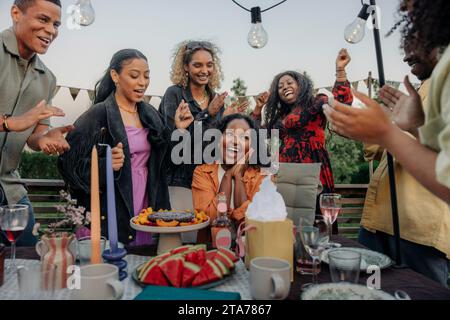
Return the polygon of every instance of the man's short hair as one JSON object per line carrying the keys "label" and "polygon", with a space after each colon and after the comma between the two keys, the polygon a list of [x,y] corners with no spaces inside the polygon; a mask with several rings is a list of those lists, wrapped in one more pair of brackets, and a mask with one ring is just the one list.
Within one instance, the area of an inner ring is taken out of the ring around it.
{"label": "man's short hair", "polygon": [[[26,12],[26,11],[29,7],[33,5],[36,0],[15,0],[14,3],[21,11]],[[53,3],[61,8],[62,7],[61,2],[60,0],[44,0]]]}

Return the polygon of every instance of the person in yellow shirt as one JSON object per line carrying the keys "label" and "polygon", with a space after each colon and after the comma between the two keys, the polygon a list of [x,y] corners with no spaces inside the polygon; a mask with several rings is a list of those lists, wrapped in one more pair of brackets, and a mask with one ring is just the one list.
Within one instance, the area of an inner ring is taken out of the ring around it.
{"label": "person in yellow shirt", "polygon": [[[408,173],[403,169],[399,162],[395,162],[395,169],[400,226],[402,261],[412,269],[446,286],[448,277],[450,250],[450,210],[446,203],[439,199],[427,190]],[[365,145],[365,157],[367,161],[380,160],[380,163],[371,180],[369,185],[364,207],[359,236],[360,243],[371,249],[394,257],[395,240],[393,236],[393,228],[390,198],[390,191],[387,158],[387,152],[381,147],[377,145]],[[422,58],[413,51],[405,48],[405,62],[411,66],[411,73],[423,82],[418,92],[425,107],[426,106],[431,74],[437,63],[437,50],[433,50],[428,59]],[[384,87],[380,92],[380,97],[388,108],[393,108],[399,99],[406,95],[391,87]],[[417,130],[411,130],[410,134],[417,137]]]}

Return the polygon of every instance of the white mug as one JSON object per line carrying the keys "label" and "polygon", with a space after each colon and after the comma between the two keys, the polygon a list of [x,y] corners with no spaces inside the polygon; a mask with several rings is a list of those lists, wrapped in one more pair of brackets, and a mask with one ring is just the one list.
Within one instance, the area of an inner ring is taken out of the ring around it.
{"label": "white mug", "polygon": [[250,264],[250,288],[252,297],[256,300],[283,300],[287,298],[290,292],[291,280],[291,266],[288,261],[280,259],[267,257],[253,259]]}
{"label": "white mug", "polygon": [[124,287],[123,283],[119,281],[119,270],[117,266],[109,264],[94,264],[92,265],[83,266],[80,270],[81,275],[80,288],[72,290],[71,295],[72,300],[118,300],[122,298],[124,291]]}

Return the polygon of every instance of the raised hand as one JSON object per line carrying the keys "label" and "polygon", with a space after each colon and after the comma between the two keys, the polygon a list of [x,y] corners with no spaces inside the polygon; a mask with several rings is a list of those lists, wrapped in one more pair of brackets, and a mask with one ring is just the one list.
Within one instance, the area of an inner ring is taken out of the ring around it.
{"label": "raised hand", "polygon": [[123,149],[123,145],[122,143],[118,143],[118,145],[114,148],[112,150],[112,166],[114,171],[118,171],[123,167],[125,159],[125,157]]}
{"label": "raised hand", "polygon": [[258,96],[256,99],[256,105],[253,113],[256,115],[260,115],[262,112],[262,110],[269,100],[270,95],[271,94],[267,91],[258,95]]}
{"label": "raised hand", "polygon": [[211,116],[216,116],[224,106],[225,100],[227,98],[228,94],[229,93],[225,92],[224,93],[216,95],[214,99],[211,102],[208,108],[208,111]]}
{"label": "raised hand", "polygon": [[183,99],[176,111],[175,118],[175,125],[177,129],[187,129],[191,124],[194,120],[194,118],[189,108],[189,106]]}
{"label": "raised hand", "polygon": [[248,100],[249,99],[246,99],[240,103],[237,108],[238,113],[245,114],[246,114],[250,104]]}
{"label": "raised hand", "polygon": [[43,100],[37,104],[37,105],[27,112],[19,116],[10,117],[7,121],[9,129],[14,132],[19,132],[24,131],[36,125],[39,121],[47,119],[53,116],[63,117],[65,114],[61,109],[48,105],[46,101]]}
{"label": "raised hand", "polygon": [[45,134],[41,137],[40,137],[38,141],[38,145],[41,151],[49,155],[58,155],[58,156],[62,154],[70,149],[70,147],[66,140],[64,136],[69,132],[75,128],[72,124],[68,126],[55,128],[50,130]]}
{"label": "raised hand", "polygon": [[398,90],[389,86],[384,86],[380,91],[380,97],[384,104],[389,108],[392,113],[391,117],[397,125],[400,128],[405,131],[414,132],[424,123],[424,112],[421,98],[409,80],[409,77],[405,77],[404,83],[409,95],[404,94]]}
{"label": "raised hand", "polygon": [[344,70],[346,66],[350,63],[351,59],[351,58],[348,52],[345,48],[344,48],[339,51],[338,56],[336,60],[336,70]]}

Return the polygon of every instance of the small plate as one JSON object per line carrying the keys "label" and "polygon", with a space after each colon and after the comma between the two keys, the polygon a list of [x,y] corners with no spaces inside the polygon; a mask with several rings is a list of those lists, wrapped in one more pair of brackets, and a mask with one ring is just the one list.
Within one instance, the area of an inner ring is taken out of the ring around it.
{"label": "small plate", "polygon": [[360,285],[347,283],[329,283],[325,284],[322,284],[310,287],[302,293],[301,298],[303,300],[396,300],[393,296],[385,292],[380,290],[370,289],[368,287]]}
{"label": "small plate", "polygon": [[[213,288],[221,285],[228,281],[234,274],[235,273],[235,269],[234,268],[232,272],[231,270],[231,274],[217,281],[201,286],[191,287],[187,287],[193,289],[205,290]],[[132,278],[139,286],[144,288],[149,285],[146,284],[142,282],[138,279],[138,269],[146,263],[143,263],[136,268],[132,274]]]}
{"label": "small plate", "polygon": [[[345,247],[340,249],[342,249],[354,251],[360,253],[362,257],[360,269],[363,270],[367,270],[368,267],[373,265],[377,266],[381,269],[385,269],[389,267],[393,264],[392,260],[387,256],[378,252],[366,249],[360,248],[349,248]],[[328,253],[334,250],[340,250],[338,249],[328,249],[323,252],[321,258],[322,262],[329,264]]]}

